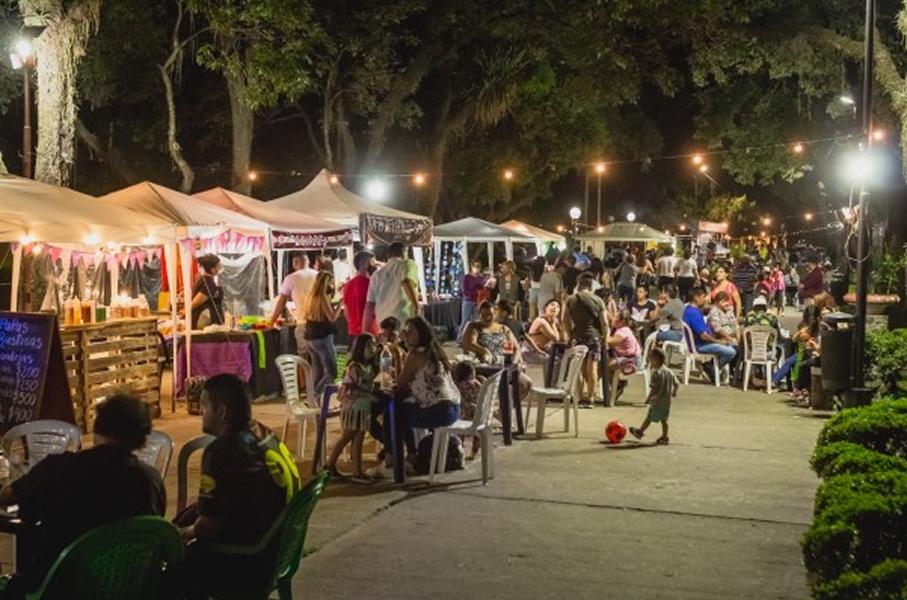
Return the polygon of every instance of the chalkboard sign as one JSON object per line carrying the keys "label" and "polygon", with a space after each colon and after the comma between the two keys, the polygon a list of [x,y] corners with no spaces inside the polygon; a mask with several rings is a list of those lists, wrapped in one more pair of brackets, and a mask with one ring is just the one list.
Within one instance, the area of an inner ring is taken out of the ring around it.
{"label": "chalkboard sign", "polygon": [[8,312],[0,311],[0,431],[4,432],[15,425],[37,419],[57,419],[75,423],[68,380],[63,360],[61,340],[56,316],[51,314]]}

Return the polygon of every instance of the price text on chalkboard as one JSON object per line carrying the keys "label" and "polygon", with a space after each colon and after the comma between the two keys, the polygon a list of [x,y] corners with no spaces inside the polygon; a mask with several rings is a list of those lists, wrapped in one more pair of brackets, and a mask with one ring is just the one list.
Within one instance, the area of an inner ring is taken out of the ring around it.
{"label": "price text on chalkboard", "polygon": [[[69,389],[65,376],[60,338],[55,315],[24,313],[0,312],[0,429],[5,430],[17,424],[43,417],[50,410],[56,418],[63,418],[71,421],[72,412]],[[45,406],[44,400],[49,392],[52,396],[51,406]],[[54,405],[59,405],[63,412],[54,409]]]}

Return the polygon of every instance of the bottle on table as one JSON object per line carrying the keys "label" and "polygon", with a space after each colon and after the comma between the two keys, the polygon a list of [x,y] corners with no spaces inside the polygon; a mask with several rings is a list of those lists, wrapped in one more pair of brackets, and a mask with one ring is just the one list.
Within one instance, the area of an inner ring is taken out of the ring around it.
{"label": "bottle on table", "polygon": [[379,378],[381,389],[388,389],[393,386],[394,374],[393,357],[387,345],[384,345],[379,360],[379,369],[380,373]]}

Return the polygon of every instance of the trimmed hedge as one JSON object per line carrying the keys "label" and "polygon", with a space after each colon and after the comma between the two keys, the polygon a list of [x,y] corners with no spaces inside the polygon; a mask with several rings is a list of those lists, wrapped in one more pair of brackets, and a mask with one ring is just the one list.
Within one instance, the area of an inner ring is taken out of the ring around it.
{"label": "trimmed hedge", "polygon": [[881,453],[851,442],[834,442],[829,444],[817,447],[811,461],[812,468],[821,478],[827,478],[843,474],[866,473],[877,471],[896,470],[907,472],[907,460],[902,458]]}
{"label": "trimmed hedge", "polygon": [[820,434],[811,462],[812,467],[823,480],[816,494],[813,522],[802,540],[805,565],[813,574],[813,596],[822,600],[907,598],[907,546],[907,398],[879,401],[869,406],[844,410],[830,420]]}
{"label": "trimmed hedge", "polygon": [[843,475],[830,478],[823,483],[816,495],[814,520],[803,540],[804,559],[807,567],[824,581],[830,581],[851,570],[867,571],[874,565],[888,558],[907,558],[907,473],[884,471],[879,473]]}
{"label": "trimmed hedge", "polygon": [[843,410],[827,422],[818,436],[817,451],[834,442],[851,442],[882,453],[907,459],[907,398],[880,400],[868,406]]}
{"label": "trimmed hedge", "polygon": [[814,596],[818,600],[907,600],[907,561],[893,559],[884,561],[875,566],[867,573],[847,573],[831,583],[817,585]]}

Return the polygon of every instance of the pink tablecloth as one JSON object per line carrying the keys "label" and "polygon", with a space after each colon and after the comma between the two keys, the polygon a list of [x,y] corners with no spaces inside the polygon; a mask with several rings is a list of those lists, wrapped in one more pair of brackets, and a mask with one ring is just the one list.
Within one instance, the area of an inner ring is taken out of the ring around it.
{"label": "pink tablecloth", "polygon": [[[191,375],[210,377],[217,374],[228,373],[236,375],[243,381],[248,383],[251,379],[253,372],[252,359],[250,345],[248,340],[236,342],[192,342],[191,347]],[[178,352],[177,369],[177,397],[183,394],[185,375],[185,345],[181,344]]]}

